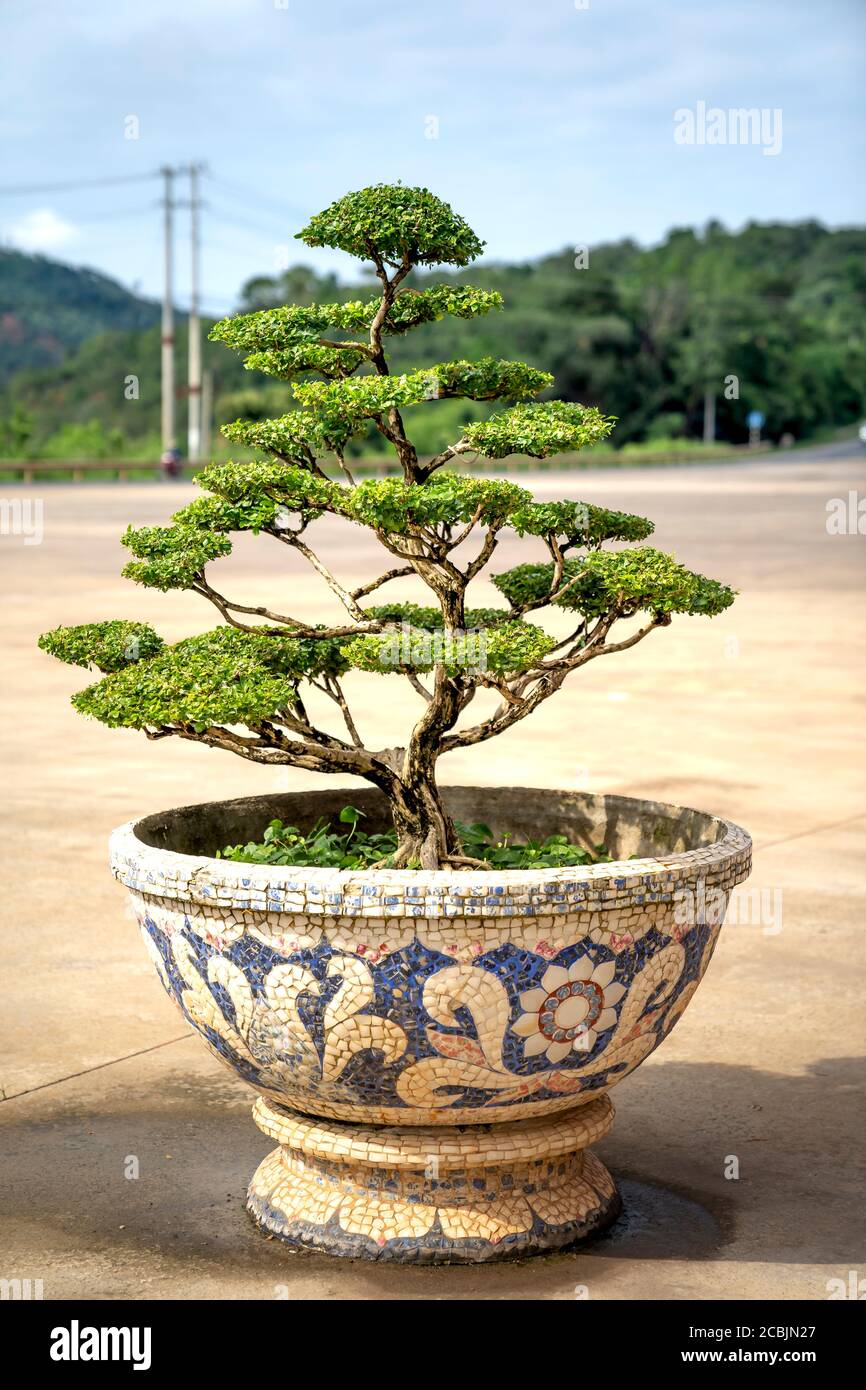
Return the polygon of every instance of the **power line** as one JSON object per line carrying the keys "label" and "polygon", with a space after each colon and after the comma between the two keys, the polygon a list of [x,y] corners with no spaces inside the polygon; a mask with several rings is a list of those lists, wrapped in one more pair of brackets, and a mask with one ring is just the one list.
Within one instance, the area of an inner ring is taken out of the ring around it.
{"label": "power line", "polygon": [[159,171],[153,171],[146,174],[108,177],[93,179],[64,181],[51,184],[29,185],[21,185],[10,187],[0,187],[0,196],[28,196],[35,194],[109,186],[137,182],[150,181],[159,177]]}
{"label": "power line", "polygon": [[143,205],[109,212],[98,213],[75,219],[81,225],[88,225],[92,223],[113,220],[133,216],[139,216],[143,213],[150,212],[161,204],[155,202]]}
{"label": "power line", "polygon": [[[215,317],[220,318],[229,317],[235,312],[237,307],[235,303],[231,303],[228,299],[222,300],[217,300],[206,297],[200,297],[199,304],[208,318]],[[189,309],[186,303],[176,301],[176,306],[182,314],[188,315]]]}
{"label": "power line", "polygon": [[212,174],[207,176],[221,188],[227,190],[244,199],[245,203],[257,205],[268,204],[277,211],[277,215],[305,219],[309,215],[296,206],[271,197],[256,190]]}
{"label": "power line", "polygon": [[[230,296],[217,294],[212,296],[207,294],[201,294],[199,297],[199,303],[216,307],[230,303]],[[185,303],[189,299],[189,295],[182,295],[178,298]],[[179,301],[176,296],[176,303]]]}
{"label": "power line", "polygon": [[222,240],[209,235],[202,240],[202,245],[205,250],[223,255],[233,255],[237,257],[243,253],[249,258],[256,254],[251,252],[244,252],[244,247],[239,247],[237,241],[233,242],[228,239]]}
{"label": "power line", "polygon": [[[231,211],[227,211],[221,207],[208,203],[208,207],[215,215],[217,220],[245,230],[250,230],[261,236],[273,241],[277,238],[278,234],[275,227],[265,227],[261,222],[257,222],[250,218],[240,216]],[[288,225],[284,223],[281,228],[283,237],[292,237]]]}

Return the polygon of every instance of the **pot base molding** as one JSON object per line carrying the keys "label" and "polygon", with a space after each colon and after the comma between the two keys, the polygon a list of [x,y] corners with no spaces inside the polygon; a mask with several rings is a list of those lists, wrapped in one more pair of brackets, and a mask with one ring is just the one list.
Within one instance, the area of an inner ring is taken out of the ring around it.
{"label": "pot base molding", "polygon": [[388,1128],[356,1125],[306,1116],[259,1097],[252,1112],[259,1128],[279,1144],[259,1166],[249,1187],[247,1207],[261,1229],[293,1246],[345,1257],[413,1263],[477,1263],[562,1249],[606,1229],[618,1216],[622,1204],[610,1173],[588,1148],[610,1130],[614,1113],[609,1097],[605,1096],[567,1112],[519,1122],[457,1128]]}

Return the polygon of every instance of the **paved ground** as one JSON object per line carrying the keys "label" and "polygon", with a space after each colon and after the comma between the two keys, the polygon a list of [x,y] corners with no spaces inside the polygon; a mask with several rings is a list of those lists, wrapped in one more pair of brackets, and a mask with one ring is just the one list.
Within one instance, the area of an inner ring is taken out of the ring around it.
{"label": "paved ground", "polygon": [[[37,632],[58,623],[125,615],[147,617],[173,638],[213,624],[191,597],[139,591],[119,579],[123,525],[157,522],[193,490],[156,485],[45,486],[44,542],[28,547],[20,536],[0,536],[6,615],[0,736],[5,771],[3,941],[0,1277],[42,1278],[46,1298],[164,1298],[571,1299],[585,1285],[593,1298],[826,1298],[828,1279],[863,1270],[863,930],[866,799],[863,762],[864,536],[826,534],[826,502],[866,490],[864,455],[838,449],[776,461],[657,470],[537,476],[536,492],[580,496],[653,515],[660,545],[743,591],[735,607],[715,621],[681,620],[614,662],[591,665],[536,721],[445,765],[453,782],[515,782],[628,792],[710,809],[748,826],[758,847],[743,922],[726,926],[709,976],[674,1036],[614,1093],[619,1119],[598,1152],[623,1182],[629,1212],[610,1236],[583,1252],[488,1269],[395,1270],[292,1254],[256,1234],[242,1212],[245,1184],[269,1144],[250,1122],[250,1095],[190,1036],[153,974],[106,864],[107,833],[120,821],[180,802],[307,786],[304,774],[255,769],[219,753],[86,724],[67,705],[81,678],[35,650]],[[264,540],[254,551],[267,557],[270,605],[321,613],[319,589]],[[393,683],[369,677],[359,705],[364,731],[391,730],[410,708]],[[367,539],[323,523],[324,551],[347,579],[369,575]],[[233,597],[254,596],[253,544],[234,557]],[[22,499],[33,489],[7,486],[0,499]],[[123,1176],[129,1155],[140,1161],[137,1181]],[[739,1179],[724,1177],[731,1155],[739,1160]]]}

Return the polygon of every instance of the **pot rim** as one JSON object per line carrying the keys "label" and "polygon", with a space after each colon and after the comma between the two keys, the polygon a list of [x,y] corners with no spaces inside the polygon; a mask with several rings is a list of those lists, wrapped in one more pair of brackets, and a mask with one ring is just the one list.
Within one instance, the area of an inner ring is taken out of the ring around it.
{"label": "pot rim", "polygon": [[[361,882],[376,888],[418,886],[427,889],[465,886],[467,896],[490,888],[506,894],[510,884],[517,891],[543,887],[550,893],[571,884],[597,888],[599,881],[616,880],[620,889],[659,879],[669,881],[696,878],[702,873],[714,878],[723,867],[739,856],[747,877],[752,839],[741,826],[705,812],[693,811],[721,830],[717,841],[692,849],[663,855],[612,861],[603,864],[525,869],[342,869],[326,867],[264,865],[183,853],[146,844],[135,832],[148,816],[124,823],[111,832],[108,855],[113,875],[128,887],[156,896],[181,898],[193,892],[196,899],[214,899],[214,889],[241,890],[285,889],[294,892],[308,887],[319,891],[331,885],[336,891]],[[658,813],[679,817],[694,809],[610,792],[620,802],[652,808]],[[261,801],[261,797],[248,797],[173,808],[171,813],[245,801]],[[522,788],[527,792],[549,792],[556,789]],[[585,793],[598,799],[606,794]]]}

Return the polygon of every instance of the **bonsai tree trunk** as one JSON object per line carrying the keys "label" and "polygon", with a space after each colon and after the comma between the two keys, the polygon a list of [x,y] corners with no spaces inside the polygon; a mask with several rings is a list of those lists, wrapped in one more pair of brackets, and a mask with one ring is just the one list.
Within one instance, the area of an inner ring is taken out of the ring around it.
{"label": "bonsai tree trunk", "polygon": [[452,820],[445,807],[433,775],[419,768],[412,771],[408,779],[399,779],[391,795],[391,814],[398,837],[398,846],[395,854],[388,862],[394,867],[418,866],[429,869],[437,869],[445,863],[463,862],[458,837]]}
{"label": "bonsai tree trunk", "polygon": [[435,683],[424,713],[415,726],[408,746],[403,754],[398,775],[388,792],[394,824],[398,835],[398,849],[392,862],[395,867],[405,867],[409,862],[427,869],[436,869],[447,863],[470,863],[462,856],[460,842],[454,824],[443,803],[436,781],[435,771],[443,736],[452,729],[469,697],[462,683],[447,673],[441,663],[435,667]]}

